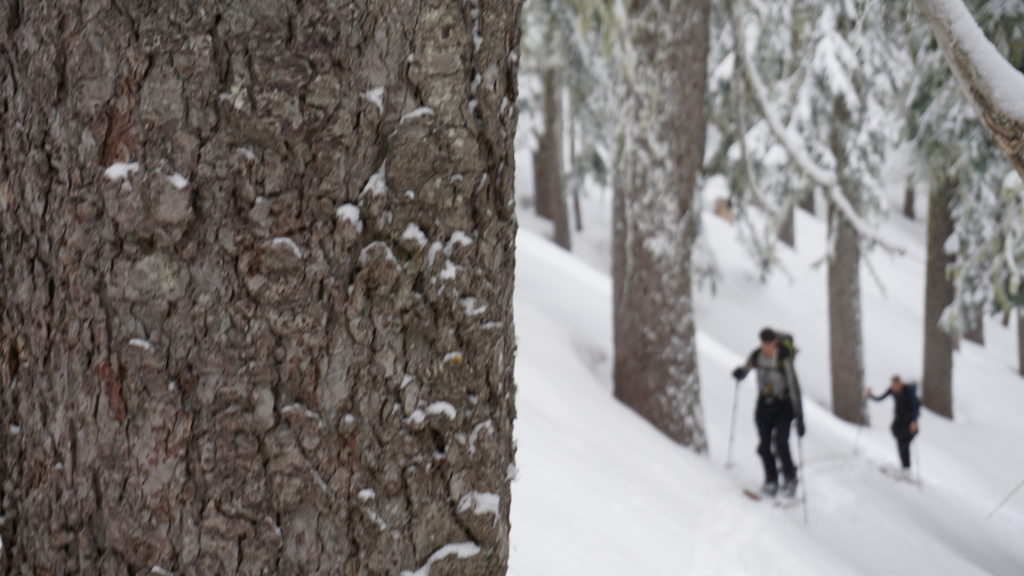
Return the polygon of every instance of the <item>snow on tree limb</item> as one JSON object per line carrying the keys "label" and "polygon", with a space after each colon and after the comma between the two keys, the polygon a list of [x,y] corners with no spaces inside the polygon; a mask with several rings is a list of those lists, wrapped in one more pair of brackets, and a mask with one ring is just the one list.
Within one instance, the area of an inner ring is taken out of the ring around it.
{"label": "snow on tree limb", "polygon": [[832,186],[825,189],[829,200],[856,231],[860,237],[889,251],[899,254],[905,253],[905,249],[886,240],[874,229],[858,215],[854,208],[838,186]]}
{"label": "snow on tree limb", "polygon": [[796,166],[812,183],[826,190],[826,197],[850,224],[861,238],[888,251],[900,254],[906,252],[903,248],[886,240],[861,217],[850,203],[840,187],[838,177],[834,171],[818,165],[807,153],[807,147],[799,135],[794,133],[785,125],[769,101],[767,88],[756,69],[752,64],[753,56],[748,50],[745,30],[739,17],[734,9],[732,0],[728,0],[727,7],[732,22],[736,45],[736,54],[758,110],[762,113],[772,133],[781,143]]}
{"label": "snow on tree limb", "polygon": [[1007,61],[987,38],[962,0],[914,0],[927,19],[952,71],[963,91],[988,129],[992,132],[999,146],[1008,157],[1018,173],[1024,177],[1024,75]]}
{"label": "snow on tree limb", "polygon": [[736,45],[736,53],[745,77],[753,95],[756,106],[765,118],[772,132],[783,145],[798,168],[815,184],[824,188],[837,186],[837,179],[834,172],[818,165],[807,155],[805,145],[799,136],[788,130],[768,100],[768,91],[756,69],[751,63],[752,56],[748,51],[745,30],[730,1],[728,5],[732,19]]}

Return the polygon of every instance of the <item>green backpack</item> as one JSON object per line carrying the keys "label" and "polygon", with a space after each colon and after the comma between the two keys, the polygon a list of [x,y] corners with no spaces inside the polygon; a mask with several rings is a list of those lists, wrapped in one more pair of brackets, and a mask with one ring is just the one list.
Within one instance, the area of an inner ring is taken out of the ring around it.
{"label": "green backpack", "polygon": [[795,345],[794,337],[788,333],[780,332],[776,331],[776,339],[779,343],[780,347],[788,351],[790,360],[791,362],[795,361],[796,356],[799,350]]}

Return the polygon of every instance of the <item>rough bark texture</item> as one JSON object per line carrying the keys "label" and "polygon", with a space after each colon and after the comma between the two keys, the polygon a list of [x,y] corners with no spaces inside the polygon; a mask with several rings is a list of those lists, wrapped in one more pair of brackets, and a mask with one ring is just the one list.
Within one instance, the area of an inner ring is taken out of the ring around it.
{"label": "rough bark texture", "polygon": [[537,213],[553,221],[554,229],[554,242],[567,250],[571,249],[570,228],[564,182],[561,87],[558,71],[551,67],[541,75],[544,95],[544,132],[539,138],[538,149],[534,154],[535,176],[535,194]]}
{"label": "rough bark texture", "polygon": [[[0,456],[3,574],[294,574],[395,575],[434,562],[431,574],[505,574],[508,554],[509,483],[513,459],[513,161],[519,2],[507,0],[353,2],[326,0],[0,1]],[[139,163],[121,177],[106,167],[122,162]]]}
{"label": "rough bark texture", "polygon": [[779,241],[790,247],[795,247],[795,209],[791,204],[786,211],[784,220],[779,228],[778,237]]}
{"label": "rough bark texture", "polygon": [[695,183],[704,153],[706,84],[710,1],[634,0],[628,4],[631,65],[626,77],[621,140],[616,169],[613,261],[615,346],[615,395],[676,441],[702,452],[706,449],[697,370],[690,262],[698,215],[694,211]]}
{"label": "rough bark texture", "polygon": [[[842,419],[856,424],[867,424],[867,413],[865,403],[860,278],[860,246],[857,231],[832,205],[829,211],[830,234],[834,243],[834,252],[829,260],[828,273],[830,343],[830,358],[833,412]],[[845,149],[849,143],[843,128],[849,117],[844,103],[837,98],[834,107],[834,124],[831,136],[831,148],[836,161],[836,172],[839,177],[840,193],[845,195],[855,210],[859,210],[861,194],[845,175],[847,155]]]}
{"label": "rough bark texture", "polygon": [[953,337],[940,327],[939,323],[943,312],[954,299],[954,288],[947,275],[947,269],[953,262],[953,257],[946,253],[944,246],[947,238],[955,231],[949,205],[956,192],[956,182],[948,178],[933,190],[930,198],[928,215],[924,342],[924,355],[922,400],[925,406],[937,413],[952,418],[952,395]]}

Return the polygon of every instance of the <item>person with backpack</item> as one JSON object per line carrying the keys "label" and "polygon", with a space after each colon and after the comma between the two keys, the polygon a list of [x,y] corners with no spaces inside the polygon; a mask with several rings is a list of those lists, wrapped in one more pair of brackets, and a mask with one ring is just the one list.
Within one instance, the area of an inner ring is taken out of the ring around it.
{"label": "person with backpack", "polygon": [[919,431],[918,424],[918,419],[920,412],[920,403],[918,399],[915,385],[903,383],[899,376],[894,375],[891,380],[890,388],[884,395],[876,397],[869,388],[865,396],[875,401],[881,401],[892,396],[895,402],[894,420],[891,426],[892,433],[896,439],[902,466],[902,472],[905,477],[909,477],[911,464],[910,449],[910,443]]}
{"label": "person with backpack", "polygon": [[768,327],[760,332],[761,345],[751,353],[746,364],[733,370],[733,375],[738,384],[752,370],[756,370],[759,394],[755,415],[760,441],[758,451],[763,464],[766,479],[761,492],[767,496],[775,496],[779,491],[777,458],[781,460],[783,477],[782,494],[792,498],[796,492],[798,480],[789,445],[789,439],[792,422],[796,422],[797,433],[801,437],[805,435],[800,388],[793,364],[795,349],[791,336],[778,334]]}

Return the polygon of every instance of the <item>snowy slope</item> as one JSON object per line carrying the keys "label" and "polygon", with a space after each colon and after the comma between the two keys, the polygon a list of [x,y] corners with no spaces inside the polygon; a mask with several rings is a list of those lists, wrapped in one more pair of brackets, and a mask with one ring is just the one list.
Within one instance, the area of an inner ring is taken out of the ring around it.
{"label": "snowy slope", "polygon": [[[1024,381],[1015,375],[1013,341],[1006,329],[990,324],[986,349],[967,344],[956,359],[956,422],[924,414],[919,441],[924,487],[892,481],[878,467],[897,463],[895,445],[888,431],[891,403],[872,406],[872,427],[860,430],[833,418],[829,411],[827,308],[824,270],[810,267],[821,255],[824,231],[819,221],[801,214],[798,220],[798,244],[807,250],[783,255],[791,278],[780,275],[761,285],[728,223],[707,214],[704,225],[725,277],[715,297],[703,293],[698,297],[699,359],[710,454],[700,457],[674,445],[611,396],[611,284],[606,272],[610,199],[593,193],[586,203],[587,232],[576,238],[578,251],[588,263],[553,246],[544,237],[547,225],[523,212],[517,251],[516,325],[519,340],[517,422],[519,477],[513,486],[511,575],[516,576],[657,574],[1024,574],[1024,495],[990,519],[985,517],[1024,474],[1018,447],[1024,438]],[[752,418],[754,398],[750,381],[740,388],[734,468],[724,468],[734,387],[728,373],[755,344],[757,330],[766,324],[793,331],[802,350],[797,366],[805,387],[808,435],[804,442],[809,523],[804,525],[801,509],[778,509],[742,498],[740,488],[761,483]],[[909,248],[906,258],[873,257],[877,271],[887,279],[885,296],[864,272],[865,353],[869,383],[880,390],[893,372],[915,378],[920,369],[920,335],[923,307],[923,232],[920,225],[893,220],[884,232]]]}

